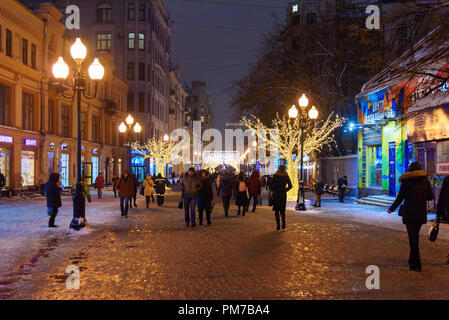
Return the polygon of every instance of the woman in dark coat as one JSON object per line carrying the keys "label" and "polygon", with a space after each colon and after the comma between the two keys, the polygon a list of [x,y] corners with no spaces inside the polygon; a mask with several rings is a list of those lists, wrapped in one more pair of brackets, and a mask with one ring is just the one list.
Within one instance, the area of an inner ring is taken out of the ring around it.
{"label": "woman in dark coat", "polygon": [[233,191],[233,180],[228,171],[225,171],[222,179],[220,179],[220,183],[218,187],[217,195],[219,196],[221,195],[223,206],[225,213],[225,217],[228,217],[228,214],[230,206],[230,201],[232,197]]}
{"label": "woman in dark coat", "polygon": [[403,222],[406,226],[409,238],[410,250],[409,265],[411,271],[421,271],[421,265],[419,249],[419,233],[422,225],[427,223],[427,201],[434,200],[434,195],[429,181],[427,177],[427,173],[421,170],[421,165],[417,162],[410,165],[407,172],[400,177],[399,180],[401,184],[400,190],[393,205],[389,208],[388,213],[394,212],[399,205],[404,201],[404,203],[399,210],[399,214],[402,218]]}
{"label": "woman in dark coat", "polygon": [[50,216],[49,221],[49,228],[54,228],[58,227],[54,224],[58,211],[58,208],[62,207],[61,196],[61,189],[58,185],[59,177],[59,173],[52,173],[49,178],[48,182],[45,185],[45,192],[47,199],[47,211]]}
{"label": "woman in dark coat", "polygon": [[235,187],[236,191],[236,205],[238,206],[238,210],[237,214],[239,216],[242,211],[242,216],[245,216],[248,208],[249,203],[249,199],[248,182],[243,172],[240,172],[237,179]]}
{"label": "woman in dark coat", "polygon": [[292,189],[292,184],[288,174],[285,169],[285,166],[281,165],[271,180],[272,202],[275,213],[275,217],[277,225],[277,230],[280,230],[280,216],[282,220],[282,229],[286,228],[285,216],[287,197],[287,192]]}
{"label": "woman in dark coat", "polygon": [[199,216],[199,224],[203,226],[203,214],[206,210],[207,225],[211,225],[211,209],[213,198],[213,194],[212,187],[210,179],[210,173],[206,170],[201,170],[199,173],[200,183],[201,181],[201,187],[197,195],[196,203],[197,205]]}

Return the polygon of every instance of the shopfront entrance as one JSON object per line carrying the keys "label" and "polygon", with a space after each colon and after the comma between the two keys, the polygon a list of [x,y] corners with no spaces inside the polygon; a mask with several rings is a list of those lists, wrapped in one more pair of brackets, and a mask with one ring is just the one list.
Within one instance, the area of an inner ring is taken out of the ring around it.
{"label": "shopfront entrance", "polygon": [[69,164],[69,154],[63,153],[61,154],[60,165],[61,182],[64,187],[70,186],[69,185],[69,173],[70,169]]}
{"label": "shopfront entrance", "polygon": [[22,187],[30,187],[35,185],[35,152],[33,151],[22,150],[21,155],[21,173]]}
{"label": "shopfront entrance", "polygon": [[0,171],[5,177],[6,183],[6,187],[10,187],[10,172],[11,154],[10,149],[4,148],[0,148]]}
{"label": "shopfront entrance", "polygon": [[83,162],[82,171],[82,177],[83,177],[85,182],[88,186],[92,185],[92,162]]}
{"label": "shopfront entrance", "polygon": [[377,146],[372,146],[367,148],[367,187],[377,187],[382,188],[382,145]]}

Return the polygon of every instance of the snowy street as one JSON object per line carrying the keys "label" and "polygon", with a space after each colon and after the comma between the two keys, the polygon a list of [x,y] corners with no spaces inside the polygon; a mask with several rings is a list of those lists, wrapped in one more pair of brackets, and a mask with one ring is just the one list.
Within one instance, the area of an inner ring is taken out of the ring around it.
{"label": "snowy street", "polygon": [[[48,229],[44,200],[2,200],[0,207],[0,299],[27,299],[363,299],[448,298],[449,268],[446,262],[449,251],[449,227],[443,224],[437,243],[430,243],[427,238],[428,223],[421,232],[421,249],[423,271],[420,275],[407,270],[408,244],[404,226],[396,213],[388,216],[386,209],[350,203],[341,204],[334,200],[323,200],[323,208],[310,210],[305,213],[287,212],[287,231],[276,232],[273,212],[267,206],[259,207],[255,213],[249,212],[246,217],[236,217],[234,206],[228,219],[224,218],[221,205],[217,205],[212,213],[212,226],[198,226],[194,229],[185,227],[183,211],[178,209],[179,193],[169,193],[165,205],[160,209],[152,202],[149,209],[144,209],[143,197],[138,196],[139,209],[132,209],[129,219],[121,218],[117,200],[107,191],[100,201],[92,193],[92,203],[87,205],[87,218],[91,228],[77,232],[68,229],[72,214],[71,198],[66,197],[56,221],[58,228]],[[367,276],[365,270],[368,265],[379,265],[381,290],[366,290],[365,283]],[[67,290],[66,285],[66,267],[75,264],[80,270],[81,286],[79,290]]]}

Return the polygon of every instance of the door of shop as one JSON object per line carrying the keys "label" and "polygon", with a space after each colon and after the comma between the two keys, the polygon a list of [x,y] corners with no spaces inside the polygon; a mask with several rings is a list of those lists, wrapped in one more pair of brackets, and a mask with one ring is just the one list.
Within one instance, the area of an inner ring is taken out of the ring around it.
{"label": "door of shop", "polygon": [[396,143],[394,142],[390,142],[389,145],[389,195],[395,197],[396,195]]}
{"label": "door of shop", "polygon": [[88,186],[92,185],[92,163],[90,162],[84,162],[83,164],[82,171],[82,175],[87,186],[88,184]]}
{"label": "door of shop", "polygon": [[63,154],[65,153],[61,154],[60,170],[61,176],[61,182],[64,187],[67,187],[69,184],[69,154]]}

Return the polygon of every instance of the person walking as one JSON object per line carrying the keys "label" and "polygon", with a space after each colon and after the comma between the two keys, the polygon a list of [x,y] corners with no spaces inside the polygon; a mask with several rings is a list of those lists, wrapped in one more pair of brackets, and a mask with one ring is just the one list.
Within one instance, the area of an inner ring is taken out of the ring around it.
{"label": "person walking", "polygon": [[118,197],[117,196],[117,186],[118,182],[120,179],[117,174],[114,174],[113,178],[112,179],[112,183],[114,195],[114,198]]}
{"label": "person walking", "polygon": [[287,197],[287,192],[292,189],[292,184],[284,165],[281,165],[271,180],[272,200],[273,205],[273,209],[275,212],[275,216],[277,227],[279,231],[281,226],[280,221],[282,218],[282,229],[284,230],[286,227],[286,220],[285,216]]}
{"label": "person walking", "polygon": [[248,209],[249,203],[249,197],[248,182],[243,172],[240,172],[237,179],[236,186],[236,188],[235,186],[237,192],[236,197],[236,204],[238,208],[237,216],[238,215],[242,214],[242,216],[245,216]]}
{"label": "person walking", "polygon": [[186,175],[183,177],[181,182],[183,198],[184,202],[185,218],[187,228],[191,224],[192,228],[196,226],[196,218],[195,213],[196,199],[198,192],[202,186],[198,178],[195,174],[195,168],[191,167]]}
{"label": "person walking", "polygon": [[390,214],[395,211],[398,206],[404,201],[404,203],[399,210],[399,216],[402,216],[402,220],[406,227],[408,233],[410,249],[410,254],[408,262],[411,271],[421,271],[421,264],[419,248],[419,233],[422,225],[427,223],[427,201],[434,200],[434,195],[429,181],[427,177],[427,173],[421,170],[421,166],[418,162],[414,162],[409,167],[406,173],[400,176],[399,180],[401,184],[400,190],[394,202],[387,212]]}
{"label": "person walking", "polygon": [[165,191],[166,193],[167,180],[159,173],[155,181],[155,189],[157,197],[157,202],[158,206],[162,206],[164,203]]}
{"label": "person walking", "polygon": [[130,200],[134,193],[134,183],[132,178],[128,170],[125,170],[117,185],[117,188],[120,199],[120,203],[121,215],[127,218],[128,214],[128,207]]}
{"label": "person walking", "polygon": [[154,182],[150,173],[149,172],[143,183],[144,193],[145,198],[146,202],[146,208],[149,208],[150,200],[153,194]]}
{"label": "person walking", "polygon": [[[437,206],[437,222],[440,223],[444,221],[445,222],[449,222],[449,176],[447,176],[443,181],[442,187],[439,196]],[[449,264],[449,253],[447,263]]]}
{"label": "person walking", "polygon": [[6,180],[4,175],[0,172],[0,201],[2,196],[2,192],[3,186],[4,188],[6,184]]}
{"label": "person walking", "polygon": [[220,181],[220,184],[217,191],[217,196],[221,196],[224,210],[225,214],[225,217],[228,217],[229,210],[230,206],[230,202],[232,197],[233,191],[233,180],[228,171],[225,171]]}
{"label": "person walking", "polygon": [[203,217],[204,211],[206,212],[207,226],[211,225],[211,211],[213,199],[212,183],[210,179],[210,175],[209,171],[203,169],[199,173],[199,177],[201,185],[197,195],[196,204],[198,209],[199,217],[199,224],[203,226]]}
{"label": "person walking", "polygon": [[249,202],[250,204],[252,198],[253,200],[253,205],[252,212],[255,212],[257,204],[258,204],[258,198],[260,197],[261,189],[261,182],[259,172],[258,170],[254,170],[251,175],[249,179]]}
{"label": "person walking", "polygon": [[315,194],[315,203],[311,206],[317,207],[321,207],[321,197],[323,193],[324,195],[324,187],[322,183],[318,180],[316,179],[312,179],[313,185],[313,190]]}
{"label": "person walking", "polygon": [[339,202],[344,202],[345,191],[348,183],[347,176],[342,176],[344,177],[339,178],[337,182],[338,186],[339,196]]}
{"label": "person walking", "polygon": [[136,175],[131,173],[130,175],[133,185],[133,193],[129,199],[130,203],[130,206],[128,207],[132,208],[132,202],[134,202],[134,207],[136,208],[138,207],[136,203],[137,197],[137,193],[138,187],[139,185],[138,180]]}
{"label": "person walking", "polygon": [[103,173],[102,175],[101,171],[95,180],[95,187],[97,190],[98,199],[101,199],[102,197],[102,191],[104,187],[104,182]]}
{"label": "person walking", "polygon": [[62,190],[58,185],[59,177],[59,173],[53,173],[49,175],[49,179],[45,185],[45,193],[47,200],[47,212],[50,217],[48,225],[49,228],[56,228],[55,219],[58,213],[58,209],[62,206],[61,195]]}

